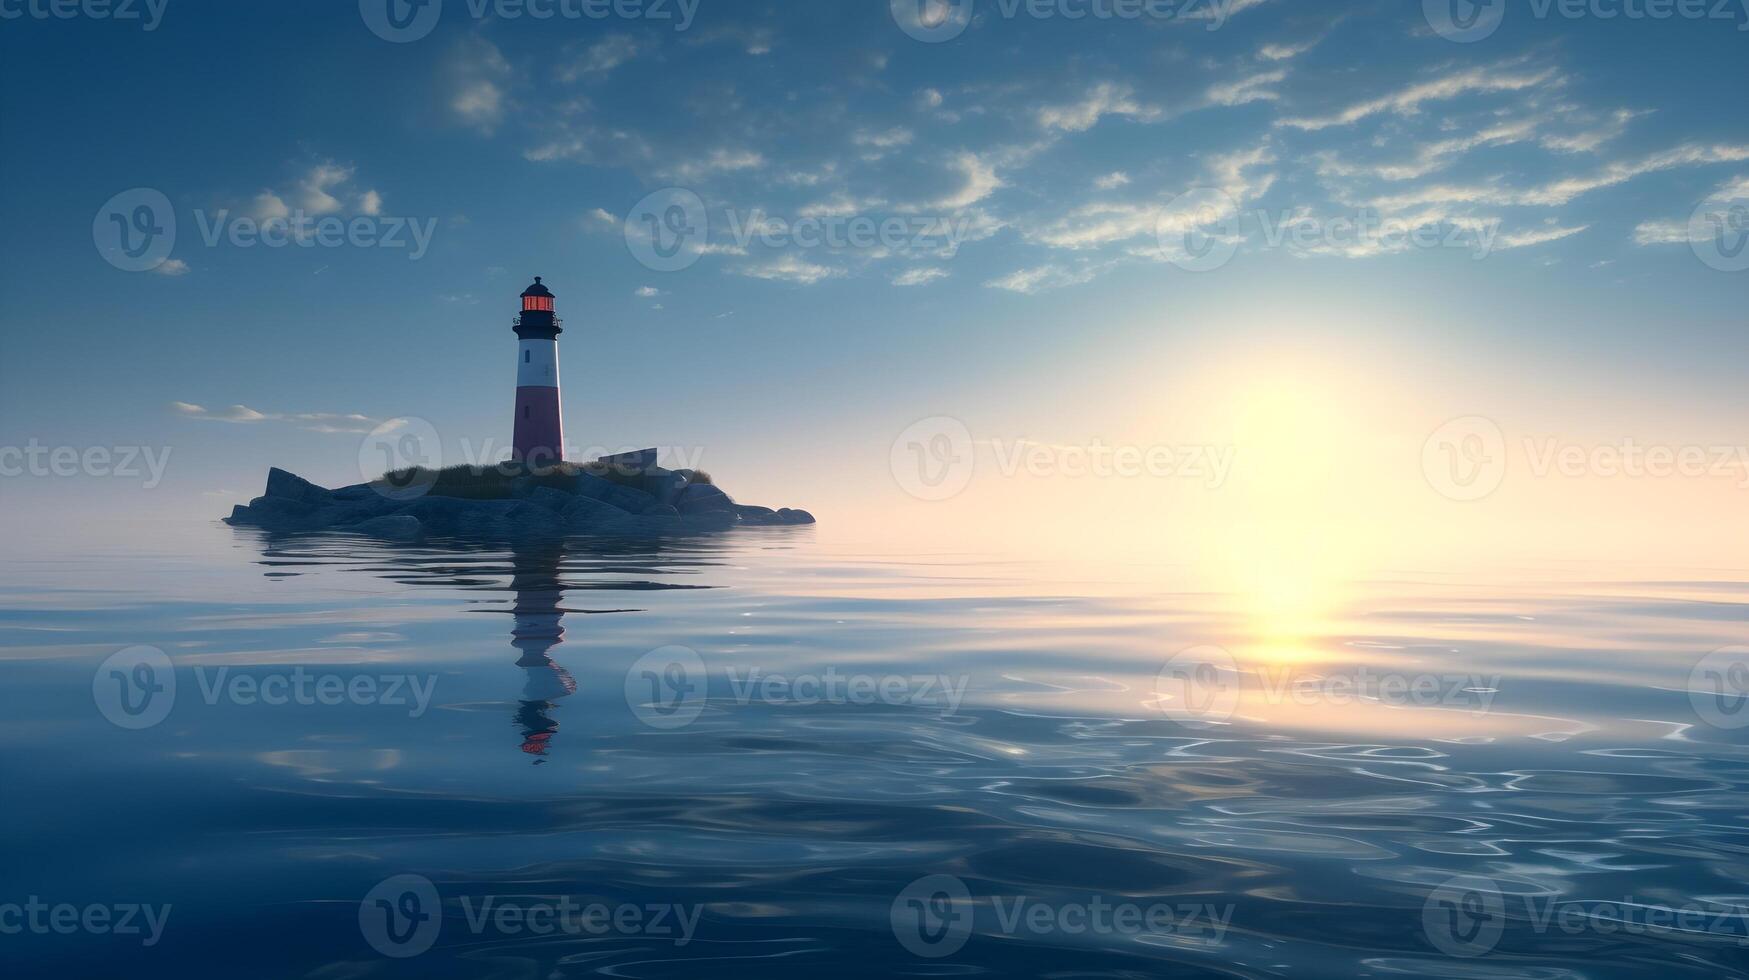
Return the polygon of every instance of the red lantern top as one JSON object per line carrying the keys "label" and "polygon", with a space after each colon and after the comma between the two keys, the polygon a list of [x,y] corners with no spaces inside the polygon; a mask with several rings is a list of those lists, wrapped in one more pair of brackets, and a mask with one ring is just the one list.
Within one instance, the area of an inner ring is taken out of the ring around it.
{"label": "red lantern top", "polygon": [[527,312],[534,311],[551,312],[555,311],[554,296],[548,288],[543,285],[541,277],[536,276],[534,284],[522,293],[522,311]]}

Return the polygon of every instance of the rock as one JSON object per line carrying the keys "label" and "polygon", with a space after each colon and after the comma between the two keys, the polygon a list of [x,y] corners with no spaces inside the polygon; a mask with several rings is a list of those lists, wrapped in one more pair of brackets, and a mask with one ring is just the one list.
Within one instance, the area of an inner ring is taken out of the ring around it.
{"label": "rock", "polygon": [[679,471],[657,470],[645,474],[644,481],[645,490],[653,495],[660,505],[672,506],[678,496],[686,487],[689,481],[690,471]]}
{"label": "rock", "polygon": [[514,500],[473,500],[463,502],[466,506],[460,511],[455,533],[462,535],[491,538],[534,536],[563,531],[564,521],[556,512],[524,501]]}
{"label": "rock", "polygon": [[529,503],[557,512],[563,512],[577,497],[568,493],[548,487],[535,487],[528,493],[526,498]]}
{"label": "rock", "polygon": [[348,502],[365,500],[373,498],[388,499],[384,495],[379,493],[373,484],[359,484],[330,491],[330,496],[335,500]]}
{"label": "rock", "polygon": [[735,505],[731,498],[716,486],[705,484],[689,484],[676,497],[673,506],[683,515],[718,511],[734,513]]}
{"label": "rock", "polygon": [[338,530],[396,541],[413,541],[431,535],[501,539],[559,538],[569,533],[633,535],[712,532],[743,524],[748,526],[813,524],[814,518],[807,511],[740,505],[714,485],[690,482],[692,472],[662,470],[653,464],[640,478],[653,493],[584,472],[569,480],[552,476],[517,482],[509,499],[478,499],[424,495],[413,499],[382,493],[376,484],[363,484],[330,491],[277,468],[270,471],[266,495],[234,509],[224,520],[231,525],[259,527],[278,534]]}
{"label": "rock", "polygon": [[396,541],[415,541],[423,535],[424,530],[419,520],[411,515],[402,514],[374,518],[344,529],[348,531]]}
{"label": "rock", "polygon": [[654,495],[589,474],[580,474],[577,479],[577,495],[603,501],[631,514],[642,514],[659,504]]}
{"label": "rock", "polygon": [[270,468],[264,496],[271,498],[277,498],[314,503],[326,502],[331,496],[329,491],[286,471],[276,468]]}
{"label": "rock", "polygon": [[678,520],[680,530],[691,532],[726,530],[739,524],[739,518],[732,511],[724,510],[683,513]]}
{"label": "rock", "polygon": [[429,532],[441,534],[456,534],[460,532],[463,515],[477,502],[455,498],[427,496],[402,506],[400,513],[416,517]]}
{"label": "rock", "polygon": [[597,530],[629,516],[626,511],[600,500],[583,497],[572,497],[561,513],[567,526],[574,530]]}

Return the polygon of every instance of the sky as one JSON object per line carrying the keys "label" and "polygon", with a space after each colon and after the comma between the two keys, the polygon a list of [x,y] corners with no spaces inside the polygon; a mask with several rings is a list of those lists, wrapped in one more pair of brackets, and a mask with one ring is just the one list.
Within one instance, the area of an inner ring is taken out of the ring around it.
{"label": "sky", "polygon": [[[1189,556],[1297,575],[1298,570],[1507,555],[1732,562],[1749,493],[1748,364],[1749,16],[1742,1],[1553,3],[1047,0],[744,2],[740,0],[453,0],[0,2],[0,521],[18,525],[217,517],[255,494],[275,464],[331,485],[359,482],[397,451],[457,464],[508,448],[518,293],[538,274],[558,296],[567,437],[577,454],[658,445],[671,465],[699,465],[740,500],[814,510],[824,535],[918,548]],[[80,453],[64,475],[31,449]]]}

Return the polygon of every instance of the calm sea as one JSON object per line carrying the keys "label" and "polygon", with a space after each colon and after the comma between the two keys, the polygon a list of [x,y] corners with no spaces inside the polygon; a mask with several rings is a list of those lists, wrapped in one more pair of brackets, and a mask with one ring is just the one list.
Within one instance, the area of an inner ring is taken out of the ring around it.
{"label": "calm sea", "polygon": [[538,548],[389,547],[341,537],[282,539],[201,523],[125,534],[35,535],[0,560],[0,813],[0,958],[5,976],[251,977],[833,977],[838,976],[1659,978],[1749,976],[1749,646],[1749,572],[1552,566],[1456,576],[1407,568],[1270,597],[1211,587],[1188,568],[995,561],[968,554],[905,555],[821,543],[814,529],[773,529],[675,541],[579,541]]}

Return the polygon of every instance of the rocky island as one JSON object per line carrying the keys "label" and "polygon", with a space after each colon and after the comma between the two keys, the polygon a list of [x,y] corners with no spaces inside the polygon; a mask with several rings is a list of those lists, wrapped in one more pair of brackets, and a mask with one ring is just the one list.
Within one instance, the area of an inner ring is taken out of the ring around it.
{"label": "rocky island", "polygon": [[693,470],[668,470],[655,465],[655,449],[599,459],[591,464],[568,463],[533,469],[513,464],[433,470],[418,468],[387,473],[372,482],[330,490],[281,469],[270,469],[264,495],[235,508],[225,523],[283,533],[339,531],[412,542],[430,536],[505,539],[594,535],[648,535],[718,531],[740,526],[812,525],[816,519],[806,511],[739,504],[712,483],[708,474]]}

